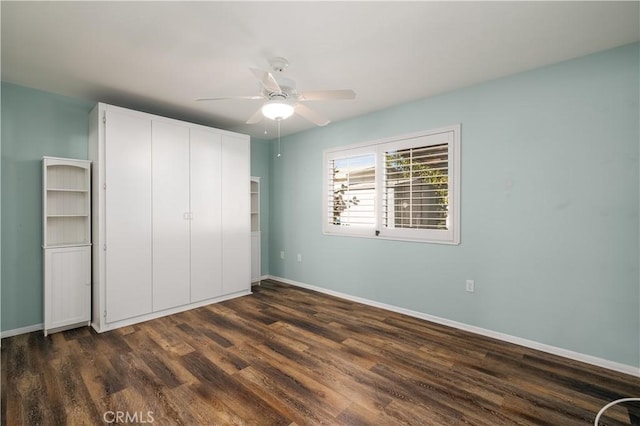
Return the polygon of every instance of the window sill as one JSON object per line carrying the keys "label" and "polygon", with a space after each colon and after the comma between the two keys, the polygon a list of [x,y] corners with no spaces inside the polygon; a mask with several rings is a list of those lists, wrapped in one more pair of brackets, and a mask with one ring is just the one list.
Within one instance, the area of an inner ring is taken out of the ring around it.
{"label": "window sill", "polygon": [[459,238],[457,241],[447,240],[416,239],[409,238],[393,237],[378,235],[380,236],[370,235],[360,235],[354,234],[338,233],[323,231],[323,235],[330,236],[340,237],[363,238],[376,240],[397,241],[404,242],[421,243],[434,244],[447,245],[451,245],[455,246],[460,245]]}

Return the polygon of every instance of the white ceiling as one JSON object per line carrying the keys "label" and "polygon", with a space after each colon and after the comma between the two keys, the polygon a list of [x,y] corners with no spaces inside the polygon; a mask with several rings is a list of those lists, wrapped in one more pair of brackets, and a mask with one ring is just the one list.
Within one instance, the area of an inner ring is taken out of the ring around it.
{"label": "white ceiling", "polygon": [[[639,2],[198,2],[1,2],[2,80],[78,98],[109,103],[237,131],[263,138],[274,138],[274,122],[268,123],[269,135],[264,136],[264,124],[244,125],[244,121],[261,106],[261,101],[194,102],[199,97],[258,94],[258,85],[248,67],[267,69],[269,57],[284,56],[291,62],[286,76],[297,81],[298,90],[353,89],[358,94],[356,100],[306,103],[334,122],[425,97],[640,40]],[[282,122],[283,135],[315,127],[298,116]]]}

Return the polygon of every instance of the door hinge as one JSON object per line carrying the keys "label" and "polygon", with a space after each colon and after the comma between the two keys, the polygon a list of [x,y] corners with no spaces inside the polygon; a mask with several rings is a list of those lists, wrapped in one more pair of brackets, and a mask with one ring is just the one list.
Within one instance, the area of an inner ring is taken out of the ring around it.
{"label": "door hinge", "polygon": [[106,183],[103,184],[103,189],[106,190]]}
{"label": "door hinge", "polygon": [[103,115],[103,123],[106,124],[106,111]]}
{"label": "door hinge", "polygon": [[105,243],[103,246],[103,250],[106,251],[107,250],[107,246]]}
{"label": "door hinge", "polygon": [[103,314],[104,318],[108,317],[107,316],[107,312],[105,309]]}

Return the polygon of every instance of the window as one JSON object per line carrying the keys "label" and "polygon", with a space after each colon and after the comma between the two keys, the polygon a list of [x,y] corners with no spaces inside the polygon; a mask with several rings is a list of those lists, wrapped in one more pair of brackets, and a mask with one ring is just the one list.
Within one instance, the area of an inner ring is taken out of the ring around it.
{"label": "window", "polygon": [[454,244],[459,244],[459,185],[460,125],[447,128],[365,144],[328,150],[324,153],[325,179],[323,229],[326,234],[346,235]]}
{"label": "window", "polygon": [[325,194],[327,198],[325,215],[327,223],[333,227],[335,233],[369,235],[375,230],[376,222],[376,207],[375,203],[376,191],[375,171],[376,167],[376,154],[368,150],[351,149],[346,155],[339,154],[326,156],[328,176]]}

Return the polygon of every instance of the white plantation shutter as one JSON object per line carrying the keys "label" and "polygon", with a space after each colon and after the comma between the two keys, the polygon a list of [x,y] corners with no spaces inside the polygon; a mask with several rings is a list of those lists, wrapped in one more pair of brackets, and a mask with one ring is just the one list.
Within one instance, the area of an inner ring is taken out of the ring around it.
{"label": "white plantation shutter", "polygon": [[410,148],[385,152],[384,159],[384,185],[383,226],[391,228],[440,229],[448,229],[448,144],[440,144],[431,146]]}
{"label": "white plantation shutter", "polygon": [[325,216],[325,230],[330,227],[336,232],[343,232],[336,228],[350,228],[345,233],[358,232],[371,232],[377,224],[375,199],[376,195],[376,158],[375,153],[365,150],[351,150],[326,158],[327,182],[325,194],[325,205],[327,209]]}
{"label": "white plantation shutter", "polygon": [[323,229],[325,233],[402,240],[459,244],[460,164],[460,126],[452,126],[447,128],[405,136],[369,144],[324,151],[325,167]]}

